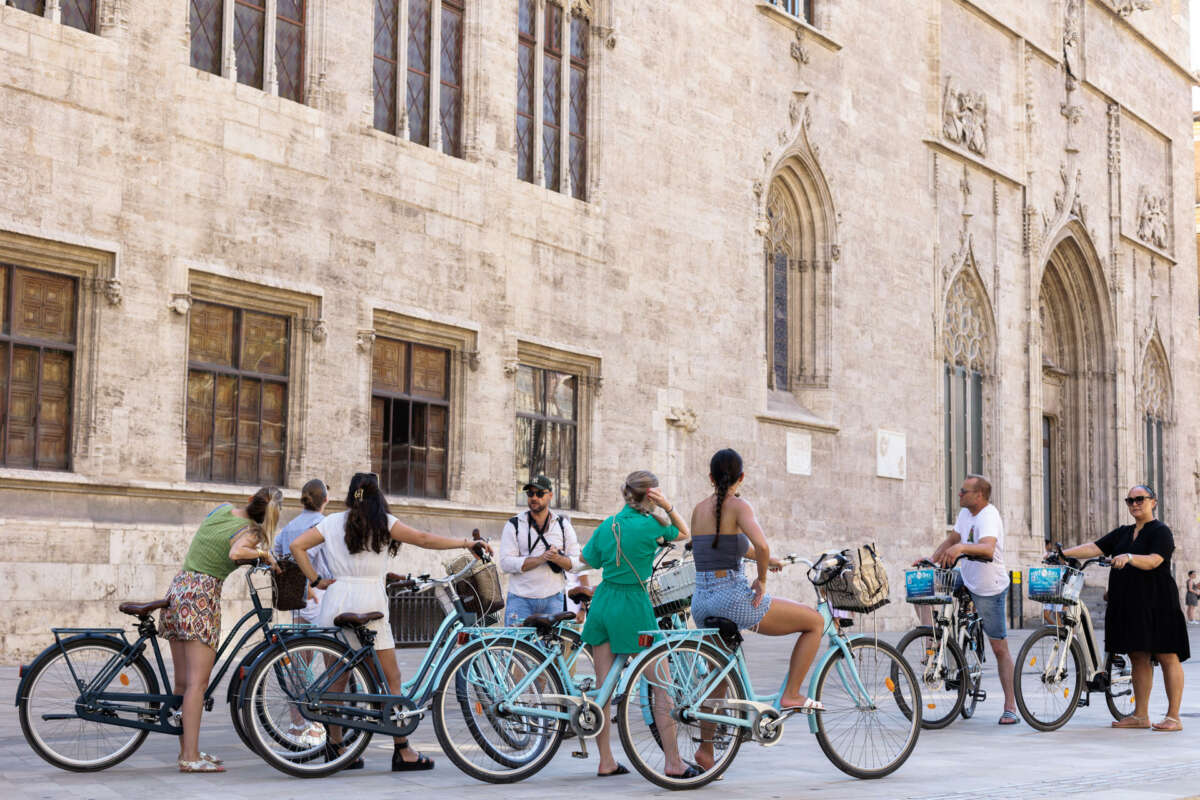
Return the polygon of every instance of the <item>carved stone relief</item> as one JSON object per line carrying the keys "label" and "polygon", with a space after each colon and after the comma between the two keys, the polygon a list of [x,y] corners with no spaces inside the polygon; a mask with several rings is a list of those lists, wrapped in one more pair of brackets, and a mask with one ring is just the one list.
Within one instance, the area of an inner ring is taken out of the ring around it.
{"label": "carved stone relief", "polygon": [[987,305],[977,281],[971,279],[970,272],[974,268],[968,265],[956,278],[947,296],[943,336],[944,358],[949,363],[986,373],[991,347],[987,317]]}
{"label": "carved stone relief", "polygon": [[1127,17],[1131,15],[1136,11],[1140,11],[1149,10],[1153,5],[1152,0],[1114,0],[1113,5],[1114,10],[1120,17]]}
{"label": "carved stone relief", "polygon": [[1170,382],[1164,357],[1156,335],[1147,349],[1143,364],[1139,392],[1142,413],[1164,421],[1170,419]]}
{"label": "carved stone relief", "polygon": [[1078,78],[1081,74],[1079,62],[1080,44],[1080,0],[1068,0],[1064,16],[1063,37],[1063,48],[1064,62],[1068,75]]}
{"label": "carved stone relief", "polygon": [[1143,186],[1140,191],[1140,197],[1138,205],[1137,234],[1139,239],[1160,249],[1167,249],[1170,238],[1169,217],[1167,203],[1165,196],[1160,194],[1151,194],[1147,187]]}
{"label": "carved stone relief", "polygon": [[810,60],[810,55],[808,50],[804,44],[804,32],[803,28],[797,27],[795,34],[795,39],[790,46],[790,52],[791,56],[797,63],[798,67],[808,64]]}
{"label": "carved stone relief", "polygon": [[943,137],[983,157],[987,156],[987,102],[983,93],[956,90],[953,84],[953,79],[947,77],[943,106]]}

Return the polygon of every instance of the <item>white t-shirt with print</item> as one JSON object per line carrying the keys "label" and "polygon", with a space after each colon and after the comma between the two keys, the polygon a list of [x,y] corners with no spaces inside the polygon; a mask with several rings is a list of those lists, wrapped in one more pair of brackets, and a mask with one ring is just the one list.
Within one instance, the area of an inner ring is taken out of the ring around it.
{"label": "white t-shirt with print", "polygon": [[984,563],[965,559],[958,564],[964,584],[972,593],[982,596],[993,596],[1005,590],[1010,585],[1004,558],[1004,535],[1003,524],[997,508],[989,503],[975,516],[966,507],[960,510],[954,529],[960,536],[962,543],[978,544],[985,538],[993,537],[996,541],[992,563]]}

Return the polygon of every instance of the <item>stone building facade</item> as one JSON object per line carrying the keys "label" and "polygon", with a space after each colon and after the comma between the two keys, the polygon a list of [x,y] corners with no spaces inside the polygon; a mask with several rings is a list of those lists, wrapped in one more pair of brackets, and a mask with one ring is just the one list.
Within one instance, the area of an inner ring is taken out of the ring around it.
{"label": "stone building facade", "polygon": [[[114,624],[116,602],[160,595],[206,508],[278,481],[293,504],[306,478],[325,477],[338,497],[352,473],[372,465],[385,473],[394,513],[420,528],[498,534],[530,469],[551,471],[583,533],[617,508],[621,478],[633,468],[655,469],[671,497],[688,507],[705,495],[710,453],[734,445],[747,459],[747,487],[776,551],[809,553],[875,540],[893,568],[893,604],[880,612],[883,625],[907,625],[899,569],[944,536],[962,473],[988,473],[1008,531],[1009,567],[1027,566],[1049,539],[1080,542],[1123,521],[1122,491],[1136,480],[1156,483],[1185,564],[1200,561],[1192,520],[1197,494],[1197,275],[1188,214],[1192,169],[1186,3],[1095,0],[622,0],[11,0],[0,4],[0,286],[5,286],[3,450],[0,454],[0,647],[7,658],[41,648],[49,625]],[[779,578],[777,592],[812,597],[799,572]],[[434,557],[408,549],[402,556],[415,570],[437,566]]]}

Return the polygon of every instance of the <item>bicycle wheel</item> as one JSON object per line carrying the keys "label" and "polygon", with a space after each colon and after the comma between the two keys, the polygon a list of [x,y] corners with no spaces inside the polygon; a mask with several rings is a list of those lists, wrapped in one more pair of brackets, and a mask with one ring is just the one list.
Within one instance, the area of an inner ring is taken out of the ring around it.
{"label": "bicycle wheel", "polygon": [[242,722],[242,713],[237,701],[241,685],[253,664],[263,652],[272,646],[270,642],[264,640],[246,653],[237,666],[230,670],[227,696],[232,724],[239,738],[251,752],[255,749],[244,729]]}
{"label": "bicycle wheel", "polygon": [[[939,643],[931,626],[921,626],[911,630],[902,637],[897,647],[904,661],[908,663],[920,682],[920,697],[923,704],[921,714],[921,725],[927,729],[941,729],[953,721],[962,709],[967,695],[968,683],[964,678],[967,674],[967,665],[959,646],[949,638],[939,660],[938,656]],[[899,674],[890,676],[896,681]]]}
{"label": "bicycle wheel", "polygon": [[[705,643],[686,642],[675,647],[661,644],[644,657],[628,678],[627,689],[618,706],[617,723],[623,748],[636,769],[651,782],[668,789],[693,789],[716,780],[733,762],[747,727],[730,724],[701,723],[687,717],[687,712],[703,709],[746,721],[746,711],[716,710],[717,699],[745,700],[746,692],[736,674],[731,674],[705,695],[709,676],[721,670],[729,660],[728,655]],[[696,763],[694,754],[705,741],[713,743],[714,766],[690,780],[666,774],[666,748],[674,745],[685,766]],[[706,701],[714,701],[711,709]]]}
{"label": "bicycle wheel", "polygon": [[[89,684],[115,659],[119,659],[124,645],[117,640],[105,637],[84,636],[47,649],[34,662],[26,677],[24,694],[18,698],[20,724],[25,738],[36,753],[52,765],[71,771],[87,772],[108,768],[127,758],[143,743],[149,731],[82,719],[76,716],[76,705],[83,688]],[[159,688],[156,677],[145,659],[140,656],[122,667],[102,690],[108,694],[159,694]],[[126,700],[115,697],[97,703],[105,715],[117,720],[157,720],[158,702]],[[134,711],[114,710],[105,706],[117,706]]]}
{"label": "bicycle wheel", "polygon": [[567,654],[567,663],[573,682],[576,686],[582,685],[590,678],[592,688],[597,686],[595,666],[592,657],[591,646],[583,643],[580,632],[570,629],[564,629],[560,634],[563,640],[564,654]]}
{"label": "bicycle wheel", "polygon": [[1108,686],[1105,692],[1106,703],[1114,719],[1119,721],[1133,714],[1135,706],[1135,700],[1132,683],[1132,671],[1131,662],[1125,654],[1110,654],[1106,658],[1105,668],[1108,678]]}
{"label": "bicycle wheel", "polygon": [[964,719],[972,718],[979,700],[982,680],[983,666],[981,655],[982,641],[974,638],[962,652],[966,666],[966,697],[961,712]]}
{"label": "bicycle wheel", "polygon": [[[816,715],[818,741],[825,755],[842,771],[857,778],[871,779],[886,776],[901,766],[912,752],[920,732],[922,713],[921,689],[913,670],[894,647],[873,639],[860,638],[848,642],[852,662],[848,662],[844,652],[838,649],[823,663],[813,697],[826,707]],[[866,691],[865,697],[857,686],[859,680]]]}
{"label": "bicycle wheel", "polygon": [[[317,777],[330,774],[351,764],[362,754],[371,738],[370,732],[341,728],[341,751],[327,756],[326,741],[313,741],[308,737],[290,732],[296,725],[307,724],[300,712],[307,689],[325,683],[333,670],[344,668],[351,655],[350,649],[337,639],[325,637],[307,637],[290,640],[276,647],[262,658],[246,680],[241,710],[243,727],[255,750],[267,763],[285,773],[299,777]],[[333,713],[352,719],[379,707],[371,701],[379,691],[366,665],[360,662],[349,668],[344,688],[329,687],[325,691],[363,696],[361,700],[317,701],[323,713]]]}
{"label": "bicycle wheel", "polygon": [[1020,650],[1016,660],[1014,688],[1018,708],[1024,720],[1037,730],[1052,731],[1066,723],[1076,710],[1082,685],[1080,666],[1082,659],[1078,642],[1072,641],[1068,652],[1062,651],[1067,644],[1067,629],[1056,627],[1044,627],[1029,637]]}
{"label": "bicycle wheel", "polygon": [[509,640],[502,643],[474,644],[457,653],[445,667],[433,696],[433,725],[442,749],[461,771],[478,780],[494,783],[509,783],[521,780],[541,770],[558,750],[567,722],[561,719],[530,714],[521,715],[497,710],[497,704],[504,701],[535,709],[560,712],[569,710],[562,702],[542,698],[547,695],[563,695],[563,682],[553,664],[541,671],[537,679],[517,697],[512,690],[530,674],[540,669],[550,656],[524,641]]}

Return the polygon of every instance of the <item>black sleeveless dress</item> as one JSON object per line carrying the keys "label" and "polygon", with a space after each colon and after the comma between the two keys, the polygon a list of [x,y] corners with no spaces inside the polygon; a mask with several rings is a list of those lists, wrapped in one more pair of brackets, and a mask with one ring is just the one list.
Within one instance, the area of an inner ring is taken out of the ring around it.
{"label": "black sleeveless dress", "polygon": [[1173,536],[1168,526],[1157,520],[1152,520],[1134,537],[1135,525],[1120,526],[1095,542],[1104,555],[1111,556],[1127,553],[1134,555],[1156,554],[1162,556],[1163,562],[1153,570],[1144,570],[1131,566],[1110,570],[1107,608],[1105,616],[1105,650],[1111,653],[1145,652],[1156,653],[1177,653],[1181,662],[1190,658],[1190,649],[1185,618],[1179,602],[1178,587],[1170,572],[1171,558],[1174,548]]}

